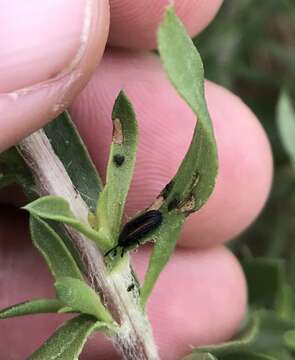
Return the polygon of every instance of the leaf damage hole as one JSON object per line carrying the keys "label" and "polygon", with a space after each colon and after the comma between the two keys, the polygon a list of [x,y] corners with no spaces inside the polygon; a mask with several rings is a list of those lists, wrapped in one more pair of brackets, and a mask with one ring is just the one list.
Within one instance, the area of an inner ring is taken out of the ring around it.
{"label": "leaf damage hole", "polygon": [[122,125],[120,119],[116,118],[113,122],[113,142],[118,145],[122,145],[124,140],[123,135]]}

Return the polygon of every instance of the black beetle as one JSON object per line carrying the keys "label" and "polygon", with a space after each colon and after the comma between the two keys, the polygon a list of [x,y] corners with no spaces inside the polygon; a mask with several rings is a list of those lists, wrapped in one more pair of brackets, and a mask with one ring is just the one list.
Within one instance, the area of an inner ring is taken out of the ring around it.
{"label": "black beetle", "polygon": [[125,224],[119,236],[118,243],[117,245],[105,253],[105,256],[108,256],[113,250],[116,257],[116,250],[119,246],[123,249],[121,255],[123,257],[125,250],[135,244],[140,245],[140,240],[146,235],[153,230],[157,228],[161,225],[163,219],[162,214],[159,210],[150,210],[146,212],[133,219],[129,222]]}

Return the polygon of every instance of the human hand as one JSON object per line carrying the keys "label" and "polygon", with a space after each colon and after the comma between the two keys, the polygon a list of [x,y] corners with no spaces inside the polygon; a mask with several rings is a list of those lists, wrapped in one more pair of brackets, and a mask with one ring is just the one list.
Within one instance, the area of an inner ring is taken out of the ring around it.
{"label": "human hand", "polygon": [[[163,359],[178,359],[189,351],[189,346],[215,342],[227,339],[236,331],[245,312],[246,304],[246,290],[244,278],[236,260],[221,244],[239,233],[252,222],[263,206],[270,187],[272,167],[270,149],[264,133],[251,111],[237,98],[221,87],[208,82],[205,90],[218,144],[220,171],[215,191],[206,206],[188,219],[179,242],[179,247],[170,263],[162,274],[150,302],[149,311],[156,338]],[[140,128],[140,139],[137,165],[127,207],[128,217],[149,204],[174,174],[190,142],[195,122],[194,117],[167,81],[156,56],[145,52],[113,50],[107,52],[89,84],[72,106],[71,112],[85,140],[101,174],[104,174],[111,134],[110,114],[115,97],[123,87],[135,106]],[[41,259],[24,236],[26,221],[14,211],[3,208],[1,216],[1,239],[0,268],[2,273],[0,303],[1,307],[33,297],[50,296],[53,292],[50,286],[51,280]],[[59,316],[37,317],[8,320],[0,323],[0,352],[4,358],[23,359],[39,346],[61,321]],[[111,39],[125,45],[153,46],[153,39],[142,39],[145,33],[151,34],[157,21],[155,13],[148,14],[148,9],[155,11],[157,6],[143,7],[152,27],[143,33],[136,29],[144,20],[141,12],[134,14],[129,21],[123,16],[128,6],[134,6],[133,1],[121,1],[112,1],[114,22]],[[33,110],[26,105],[26,124],[21,130],[18,126],[23,120],[23,102],[17,103],[18,109],[9,122],[1,120],[3,148],[19,137],[42,125],[48,118],[43,110],[55,105],[41,89],[41,93],[33,96]],[[191,0],[184,2],[183,10],[192,24],[201,22],[193,18],[194,14],[203,19],[203,27],[216,11],[220,1],[200,2]],[[112,346],[99,335],[90,341],[82,359],[117,359]],[[135,267],[142,273],[149,248],[143,248],[135,256]],[[73,89],[69,87],[65,96],[70,100],[82,86],[87,77],[77,80]],[[92,61],[92,53],[84,58],[86,68]],[[60,94],[51,88],[52,99],[59,100]],[[30,110],[34,116],[34,121],[30,121]],[[122,14],[120,18],[115,16],[115,12]],[[60,37],[64,25],[59,29]],[[49,51],[46,44],[44,52]]]}

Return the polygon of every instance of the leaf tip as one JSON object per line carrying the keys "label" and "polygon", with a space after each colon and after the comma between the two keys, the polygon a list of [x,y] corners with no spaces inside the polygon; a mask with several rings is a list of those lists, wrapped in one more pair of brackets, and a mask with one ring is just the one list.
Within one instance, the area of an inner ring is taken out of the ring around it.
{"label": "leaf tip", "polygon": [[118,117],[121,112],[121,109],[128,105],[128,107],[131,107],[131,105],[127,96],[123,89],[121,90],[118,95],[116,99],[113,107],[112,116],[112,120],[114,120]]}

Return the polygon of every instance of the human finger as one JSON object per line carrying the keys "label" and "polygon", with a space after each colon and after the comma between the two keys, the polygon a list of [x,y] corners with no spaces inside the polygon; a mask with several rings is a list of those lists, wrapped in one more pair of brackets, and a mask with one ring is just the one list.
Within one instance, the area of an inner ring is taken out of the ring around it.
{"label": "human finger", "polygon": [[[151,49],[156,47],[156,32],[160,22],[164,14],[165,9],[169,2],[168,0],[142,0],[138,1],[130,0],[110,0],[111,14],[111,25],[109,39],[109,45],[129,48],[146,49]],[[177,15],[180,17],[187,29],[189,34],[193,36],[203,30],[214,17],[222,3],[222,0],[175,0],[173,3],[175,7]]]}
{"label": "human finger", "polygon": [[77,0],[74,7],[71,0],[45,0],[41,1],[33,0],[24,2],[20,0],[12,0],[2,5],[0,15],[0,129],[0,152],[7,148],[46,123],[51,120],[66,108],[77,94],[83,88],[90,77],[103,52],[108,34],[109,18],[108,0],[91,1],[87,0]]}

